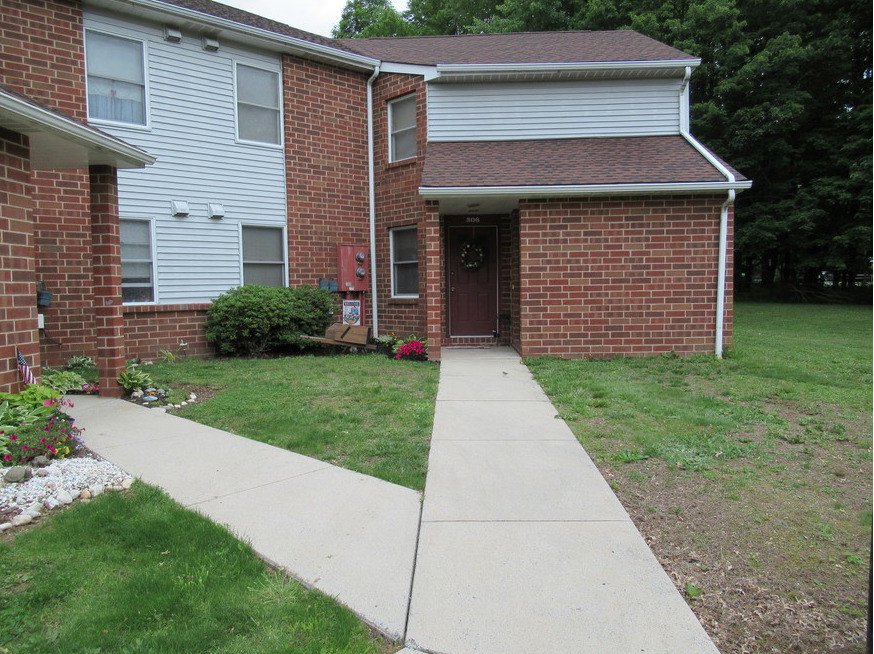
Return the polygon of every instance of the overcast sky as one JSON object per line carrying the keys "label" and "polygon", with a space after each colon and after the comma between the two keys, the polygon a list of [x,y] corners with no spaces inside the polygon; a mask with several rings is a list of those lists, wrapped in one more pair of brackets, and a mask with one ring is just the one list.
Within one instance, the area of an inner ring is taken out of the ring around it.
{"label": "overcast sky", "polygon": [[[269,18],[276,20],[300,29],[325,36],[330,36],[331,31],[339,22],[346,0],[217,0],[220,2]],[[406,0],[392,0],[395,7],[403,12],[407,6]]]}

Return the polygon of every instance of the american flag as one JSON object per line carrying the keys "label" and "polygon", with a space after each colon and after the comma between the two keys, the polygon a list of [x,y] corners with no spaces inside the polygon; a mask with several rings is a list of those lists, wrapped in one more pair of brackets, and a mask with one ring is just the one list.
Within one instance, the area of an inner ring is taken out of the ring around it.
{"label": "american flag", "polygon": [[26,360],[17,347],[16,346],[17,367],[22,380],[27,384],[37,384],[35,377],[30,369]]}

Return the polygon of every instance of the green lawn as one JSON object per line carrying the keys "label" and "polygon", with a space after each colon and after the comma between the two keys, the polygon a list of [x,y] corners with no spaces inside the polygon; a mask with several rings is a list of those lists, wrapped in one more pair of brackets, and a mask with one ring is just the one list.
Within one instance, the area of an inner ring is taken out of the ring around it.
{"label": "green lawn", "polygon": [[158,385],[190,387],[209,386],[219,390],[211,400],[186,407],[178,412],[181,416],[418,490],[424,488],[439,369],[434,363],[392,360],[379,355],[350,355],[346,356],[306,356],[272,359],[191,359],[170,363],[156,363],[145,368]]}
{"label": "green lawn", "polygon": [[87,504],[79,503],[42,520],[37,526],[0,537],[0,652],[45,654],[158,653],[262,654],[272,653],[317,654],[384,654],[398,648],[373,637],[353,613],[329,598],[270,569],[244,544],[205,518],[183,508],[152,487],[137,482],[129,493],[107,493]]}
{"label": "green lawn", "polygon": [[710,356],[573,361],[544,358],[528,360],[529,367],[616,492],[656,554],[723,652],[824,651],[863,652],[872,520],[872,314],[871,307],[798,305],[740,304],[735,307],[734,347],[723,361]]}

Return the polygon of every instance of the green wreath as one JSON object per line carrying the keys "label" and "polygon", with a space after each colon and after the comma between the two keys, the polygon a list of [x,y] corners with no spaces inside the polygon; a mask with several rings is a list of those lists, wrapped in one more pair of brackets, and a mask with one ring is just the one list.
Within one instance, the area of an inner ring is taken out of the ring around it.
{"label": "green wreath", "polygon": [[485,253],[482,247],[471,242],[467,242],[462,247],[460,255],[461,261],[465,269],[475,271],[481,267],[485,261]]}

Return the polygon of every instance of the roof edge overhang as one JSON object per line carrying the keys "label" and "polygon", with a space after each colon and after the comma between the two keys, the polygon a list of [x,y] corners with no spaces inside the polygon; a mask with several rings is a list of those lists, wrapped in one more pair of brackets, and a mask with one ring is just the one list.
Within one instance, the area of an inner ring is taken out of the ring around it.
{"label": "roof edge overhang", "polygon": [[136,147],[96,130],[7,93],[0,89],[0,119],[11,119],[10,129],[26,134],[49,134],[81,147],[86,151],[89,164],[102,165],[111,165],[117,168],[141,168],[156,161],[156,157]]}
{"label": "roof edge overhang", "polygon": [[684,77],[688,68],[700,66],[701,58],[642,61],[601,61],[577,62],[515,63],[474,64],[439,64],[435,67],[437,72],[437,81],[451,82],[459,80],[474,81],[480,79],[510,77],[517,78],[529,76],[534,77],[541,77],[546,74],[568,77],[598,75],[609,76],[618,74],[631,75],[642,75],[657,72],[678,77]]}
{"label": "roof edge overhang", "polygon": [[379,65],[380,61],[366,56],[245,24],[157,0],[86,0],[86,6],[116,9],[120,6],[138,10],[136,15],[155,18],[176,19],[195,22],[211,30],[233,33],[239,41],[266,49],[268,45],[284,53],[302,56],[356,70],[371,72]]}
{"label": "roof edge overhang", "polygon": [[436,200],[454,198],[463,199],[500,197],[517,199],[530,198],[547,198],[616,195],[638,195],[700,193],[720,193],[730,190],[740,191],[748,189],[753,185],[751,180],[715,182],[637,183],[577,185],[448,187],[419,187],[419,193],[425,200]]}

